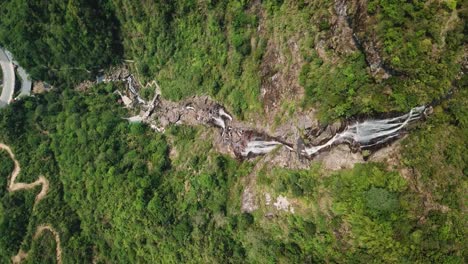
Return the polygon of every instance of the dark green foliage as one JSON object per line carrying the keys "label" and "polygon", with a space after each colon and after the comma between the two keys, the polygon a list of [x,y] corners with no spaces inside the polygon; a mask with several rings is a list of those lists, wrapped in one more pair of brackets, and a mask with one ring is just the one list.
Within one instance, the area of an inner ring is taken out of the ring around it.
{"label": "dark green foliage", "polygon": [[27,255],[29,255],[25,262],[25,263],[36,264],[52,264],[56,263],[56,243],[53,236],[50,232],[44,232],[37,240],[33,242],[34,244],[33,246],[34,250]]}
{"label": "dark green foliage", "polygon": [[6,195],[2,197],[0,205],[0,261],[7,262],[8,256],[12,256],[16,254],[24,236],[25,235],[31,210],[32,203],[26,199],[24,193],[16,193],[11,195]]}
{"label": "dark green foliage", "polygon": [[[17,252],[22,241],[24,250],[31,249],[31,261],[48,261],[53,259],[53,253],[42,256],[39,251],[53,252],[54,243],[47,235],[29,244],[36,226],[48,222],[60,232],[65,260],[71,262],[90,262],[93,256],[104,262],[276,262],[280,260],[296,262],[346,261],[391,262],[428,260],[437,262],[450,258],[458,262],[463,242],[463,215],[455,208],[460,208],[462,200],[461,176],[466,168],[466,158],[462,148],[466,144],[461,123],[442,127],[458,115],[457,106],[465,104],[462,96],[446,102],[447,112],[436,111],[428,126],[413,136],[405,153],[405,162],[421,171],[426,186],[432,181],[438,182],[431,191],[437,201],[454,209],[447,213],[434,210],[428,212],[424,224],[418,223],[420,215],[425,213],[423,200],[398,173],[388,171],[378,164],[356,165],[353,170],[343,171],[324,177],[319,167],[314,166],[309,170],[293,171],[264,168],[258,175],[258,186],[269,186],[302,204],[311,204],[320,211],[298,211],[294,214],[278,212],[270,220],[262,209],[251,214],[240,213],[241,177],[248,175],[252,166],[215,153],[207,134],[197,129],[183,126],[170,128],[165,135],[155,134],[141,124],[130,124],[121,118],[128,114],[116,104],[109,103],[117,100],[112,87],[101,85],[84,94],[68,91],[25,99],[0,112],[2,142],[10,144],[23,167],[22,181],[33,181],[42,173],[52,182],[48,197],[40,202],[30,216],[34,197],[38,190],[10,195],[3,191],[0,213],[2,238],[0,250],[7,257]],[[13,164],[2,161],[0,171],[7,175]],[[333,200],[328,209],[322,204],[327,195]],[[434,149],[440,138],[448,140]],[[2,159],[10,160],[3,153]]]}
{"label": "dark green foliage", "polygon": [[[232,231],[230,224],[238,215],[228,213],[231,188],[248,166],[238,166],[238,162],[222,156],[196,152],[195,140],[198,131],[190,128],[176,127],[169,133],[181,139],[176,147],[183,153],[185,146],[193,155],[183,155],[173,163],[179,167],[168,172],[171,167],[165,136],[156,136],[146,127],[139,124],[129,124],[122,118],[126,112],[109,102],[116,101],[116,97],[106,92],[110,87],[100,86],[86,95],[68,91],[61,94],[50,93],[43,97],[30,98],[12,106],[17,112],[2,111],[0,117],[3,126],[1,135],[16,135],[16,137],[2,137],[2,141],[11,145],[22,165],[27,181],[32,181],[42,172],[51,182],[51,189],[46,199],[39,203],[32,218],[26,214],[32,206],[32,200],[9,200],[9,194],[3,193],[4,201],[1,212],[1,229],[3,241],[1,249],[7,257],[16,254],[20,241],[30,241],[36,226],[45,222],[55,227],[61,236],[65,260],[72,262],[88,262],[96,253],[101,259],[115,262],[133,262],[154,260],[180,262],[199,262],[207,258],[215,262],[240,261],[245,258],[245,250]],[[53,245],[46,235],[32,244],[31,259],[36,262],[47,261],[54,258],[41,257],[42,250],[49,252]],[[12,164],[2,161],[1,171],[7,175]],[[253,218],[240,220],[246,228],[253,223]],[[33,162],[25,162],[26,155],[31,155]],[[5,124],[17,122],[21,125],[12,127]],[[207,150],[212,146],[199,145]],[[22,197],[20,192],[12,197]],[[28,192],[29,196],[34,197],[34,192]],[[187,159],[196,165],[191,167]],[[24,234],[29,223],[28,234]],[[49,108],[40,107],[38,103]]]}
{"label": "dark green foliage", "polygon": [[385,214],[395,212],[398,208],[399,203],[397,198],[395,194],[391,193],[385,189],[373,187],[365,193],[366,199],[366,204],[373,214]]}
{"label": "dark green foliage", "polygon": [[118,29],[108,4],[104,1],[79,0],[61,1],[43,1],[10,0],[1,2],[0,31],[0,45],[4,45],[11,51],[22,66],[26,68],[34,79],[49,81],[59,85],[71,84],[85,79],[94,77],[94,73],[118,59],[120,54]]}
{"label": "dark green foliage", "polygon": [[[14,166],[13,162],[9,157],[8,153],[4,152],[0,152],[0,158],[2,161],[0,164],[0,175],[10,175],[13,170]],[[3,197],[7,190],[8,178],[6,177],[0,177],[0,197]]]}
{"label": "dark green foliage", "polygon": [[[51,183],[49,194],[32,210],[37,189],[10,194],[6,192],[7,179],[13,165],[6,153],[0,152],[0,262],[5,262],[21,248],[30,251],[29,261],[33,263],[53,262],[55,244],[49,233],[31,242],[36,226],[49,222],[60,233],[65,263],[149,263],[463,263],[466,249],[464,204],[466,189],[467,101],[466,76],[458,76],[460,51],[466,30],[458,23],[439,25],[438,18],[445,20],[455,9],[461,19],[467,18],[458,1],[368,1],[368,14],[378,22],[366,31],[381,45],[384,64],[395,75],[385,81],[371,76],[363,51],[337,54],[327,46],[323,58],[314,50],[318,34],[327,34],[334,29],[332,18],[333,1],[204,1],[135,1],[125,0],[91,1],[84,0],[56,1],[11,0],[0,3],[0,42],[10,49],[35,78],[54,81],[63,86],[92,76],[92,72],[120,58],[120,31],[126,58],[135,60],[134,69],[145,80],[158,79],[165,97],[176,100],[195,94],[210,94],[237,115],[262,114],[260,92],[265,50],[272,49],[282,54],[288,62],[297,59],[287,52],[290,40],[296,41],[304,63],[299,79],[305,90],[304,107],[318,107],[321,119],[327,121],[352,115],[405,110],[441,97],[452,86],[456,87],[454,98],[443,102],[424,123],[412,131],[402,145],[402,162],[414,178],[405,177],[381,164],[367,163],[329,174],[316,165],[307,170],[286,170],[267,166],[252,174],[253,163],[238,161],[215,152],[210,132],[204,129],[181,126],[170,127],[163,135],[152,132],[144,124],[130,124],[122,118],[130,115],[117,105],[114,85],[100,85],[84,93],[67,90],[24,99],[0,111],[0,141],[11,145],[22,166],[21,181],[31,182],[43,174]],[[256,177],[259,209],[252,213],[242,213],[240,207],[246,177]],[[274,199],[283,194],[294,204],[295,214],[266,206],[262,197],[268,190]],[[145,98],[152,98],[152,88],[141,91]]]}

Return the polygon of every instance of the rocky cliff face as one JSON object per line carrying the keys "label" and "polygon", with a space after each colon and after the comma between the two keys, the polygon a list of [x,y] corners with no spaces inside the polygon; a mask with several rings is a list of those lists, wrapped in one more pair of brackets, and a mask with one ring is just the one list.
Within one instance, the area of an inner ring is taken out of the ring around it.
{"label": "rocky cliff face", "polygon": [[371,74],[377,79],[387,79],[390,75],[389,71],[384,66],[384,62],[380,54],[381,52],[382,46],[375,33],[371,28],[375,21],[368,16],[367,0],[357,0],[355,1],[349,1],[351,13],[349,18],[350,24],[353,30],[353,37],[358,47],[365,55]]}
{"label": "rocky cliff face", "polygon": [[387,79],[390,75],[389,71],[385,69],[383,60],[380,54],[382,46],[372,29],[373,20],[368,16],[367,7],[367,0],[353,0],[349,1],[343,0],[335,0],[334,10],[335,14],[333,21],[335,27],[333,35],[335,35],[333,42],[336,42],[337,51],[343,50],[348,52],[353,52],[357,50],[361,51],[365,56],[370,72],[376,79]]}

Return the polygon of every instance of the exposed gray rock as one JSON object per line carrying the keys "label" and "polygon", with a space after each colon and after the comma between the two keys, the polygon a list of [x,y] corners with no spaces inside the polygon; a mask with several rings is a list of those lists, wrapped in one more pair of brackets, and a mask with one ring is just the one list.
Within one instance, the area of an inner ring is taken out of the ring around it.
{"label": "exposed gray rock", "polygon": [[241,211],[244,212],[250,213],[258,209],[258,206],[255,199],[255,192],[253,191],[251,186],[247,186],[244,190],[242,196],[242,202]]}

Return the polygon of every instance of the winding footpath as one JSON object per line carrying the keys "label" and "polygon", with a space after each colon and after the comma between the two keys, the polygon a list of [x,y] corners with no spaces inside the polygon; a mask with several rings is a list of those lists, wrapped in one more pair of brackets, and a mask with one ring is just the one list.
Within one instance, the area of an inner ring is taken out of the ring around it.
{"label": "winding footpath", "polygon": [[[35,182],[29,183],[16,182],[16,178],[17,178],[21,170],[20,165],[10,147],[0,142],[0,150],[5,150],[13,161],[14,163],[14,169],[9,180],[8,187],[7,187],[9,192],[13,192],[23,190],[29,190],[41,185],[42,187],[41,191],[36,195],[34,206],[46,196],[49,189],[49,182],[45,177],[41,175]],[[44,224],[37,227],[33,239],[36,239],[42,235],[44,231],[48,231],[52,233],[56,242],[56,255],[57,263],[60,264],[62,263],[62,252],[59,233],[49,225]],[[12,263],[19,263],[26,258],[27,258],[28,254],[20,249],[17,255],[12,257]]]}

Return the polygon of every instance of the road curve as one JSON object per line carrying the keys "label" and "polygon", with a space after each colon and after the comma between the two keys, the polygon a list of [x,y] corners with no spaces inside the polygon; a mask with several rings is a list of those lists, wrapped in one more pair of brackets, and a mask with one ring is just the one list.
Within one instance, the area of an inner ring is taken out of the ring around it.
{"label": "road curve", "polygon": [[2,69],[3,75],[3,86],[1,91],[0,100],[0,108],[4,107],[10,103],[10,102],[13,98],[14,89],[15,85],[15,76],[13,63],[10,61],[7,55],[4,50],[0,48],[0,65]]}
{"label": "road curve", "polygon": [[21,87],[19,92],[20,92],[17,98],[24,96],[28,96],[31,94],[32,82],[28,74],[24,68],[22,68],[16,60],[14,60],[12,53],[7,50],[4,50],[4,52],[8,58],[8,59],[12,64],[16,66],[16,72],[19,77],[21,80]]}

